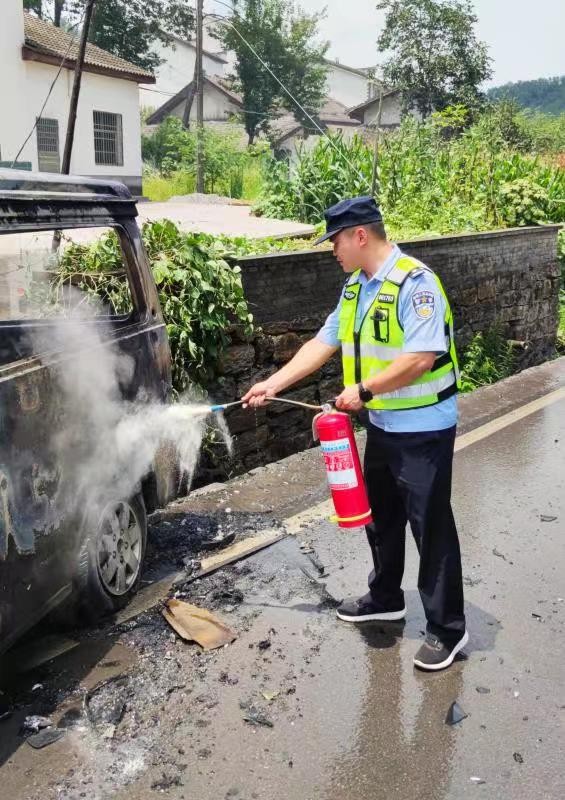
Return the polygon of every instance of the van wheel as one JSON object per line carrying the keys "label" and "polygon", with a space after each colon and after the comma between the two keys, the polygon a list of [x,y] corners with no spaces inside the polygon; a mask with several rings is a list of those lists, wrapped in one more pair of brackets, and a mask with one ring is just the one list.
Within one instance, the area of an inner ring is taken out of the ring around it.
{"label": "van wheel", "polygon": [[108,504],[99,515],[97,528],[89,535],[87,542],[87,572],[85,585],[82,594],[82,608],[91,620],[124,607],[137,590],[141,576],[147,541],[147,519],[143,497],[139,494],[128,500],[122,500]]}

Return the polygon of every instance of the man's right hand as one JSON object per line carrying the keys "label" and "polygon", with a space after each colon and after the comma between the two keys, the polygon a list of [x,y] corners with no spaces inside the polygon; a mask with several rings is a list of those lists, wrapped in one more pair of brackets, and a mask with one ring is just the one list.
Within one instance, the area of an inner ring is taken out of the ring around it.
{"label": "man's right hand", "polygon": [[254,385],[245,395],[242,399],[244,406],[258,407],[264,404],[268,397],[273,397],[315,371],[325,364],[338,348],[324,343],[314,337],[304,344],[291,360],[277,372],[265,380]]}
{"label": "man's right hand", "polygon": [[244,406],[257,407],[261,406],[266,402],[268,397],[274,397],[278,391],[278,386],[270,379],[258,383],[251,387],[242,399]]}

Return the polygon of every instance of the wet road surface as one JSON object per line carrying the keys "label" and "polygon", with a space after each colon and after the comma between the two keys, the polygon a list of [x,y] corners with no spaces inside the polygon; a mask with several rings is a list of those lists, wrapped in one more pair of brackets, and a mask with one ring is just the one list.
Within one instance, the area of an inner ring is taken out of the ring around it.
{"label": "wet road surface", "polygon": [[[76,649],[18,683],[20,703],[12,718],[0,723],[0,794],[14,800],[100,798],[142,800],[164,794],[176,800],[198,798],[339,800],[499,798],[551,800],[565,796],[564,742],[565,676],[563,641],[565,615],[565,397],[556,395],[548,405],[460,449],[455,458],[454,507],[461,537],[470,645],[449,671],[425,675],[411,666],[426,624],[416,588],[417,553],[409,537],[405,581],[408,615],[406,623],[354,626],[338,621],[326,592],[337,599],[365,591],[369,560],[363,533],[342,533],[324,519],[325,479],[315,450],[238,480],[219,492],[202,493],[173,507],[168,518],[229,508],[234,519],[262,511],[260,525],[285,517],[295,535],[219,573],[181,588],[186,599],[214,610],[240,634],[234,645],[208,655],[175,638],[154,610],[116,627],[109,624],[83,638]],[[465,399],[462,432],[493,418],[534,399],[527,373],[520,382]],[[17,734],[23,715],[42,710],[41,695],[55,720],[74,707],[80,717],[62,740],[40,751],[31,750]],[[121,716],[110,740],[82,714],[84,691],[115,675],[121,683],[102,686],[109,707],[119,703]],[[537,373],[538,395],[554,391],[563,377],[558,371]],[[446,713],[455,700],[468,716],[456,726],[445,725]],[[312,545],[329,574],[322,578],[299,545]],[[263,715],[274,727],[244,721],[251,708]],[[32,685],[40,680],[44,687],[32,693]]]}

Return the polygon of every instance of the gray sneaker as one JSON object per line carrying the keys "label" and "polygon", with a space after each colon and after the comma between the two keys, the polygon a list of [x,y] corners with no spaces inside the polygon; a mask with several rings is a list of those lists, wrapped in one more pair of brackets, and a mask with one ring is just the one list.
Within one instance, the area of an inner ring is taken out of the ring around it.
{"label": "gray sneaker", "polygon": [[357,598],[353,598],[343,601],[336,611],[338,618],[349,622],[358,623],[368,621],[398,621],[403,619],[406,615],[406,607],[395,609],[385,609],[375,604],[372,600],[370,594]]}
{"label": "gray sneaker", "polygon": [[456,643],[451,645],[447,645],[441,642],[437,637],[430,633],[427,633],[425,641],[416,654],[414,658],[414,665],[423,670],[431,671],[444,669],[452,664],[458,652],[462,650],[469,641],[469,636],[466,630],[460,640]]}

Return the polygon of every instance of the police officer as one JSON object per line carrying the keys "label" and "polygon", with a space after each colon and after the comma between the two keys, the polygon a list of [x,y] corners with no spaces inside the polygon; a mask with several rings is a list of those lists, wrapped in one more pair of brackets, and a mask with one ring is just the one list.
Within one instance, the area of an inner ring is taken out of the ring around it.
{"label": "police officer", "polygon": [[335,402],[341,411],[368,412],[367,437],[364,470],[374,521],[366,530],[374,566],[369,578],[369,593],[343,602],[337,610],[338,617],[349,622],[402,620],[406,613],[402,583],[405,554],[405,528],[408,520],[420,555],[418,586],[427,619],[426,639],[414,657],[414,664],[424,670],[438,670],[449,666],[468,640],[465,624],[460,549],[450,498],[459,380],[450,304],[439,279],[429,268],[387,240],[380,210],[370,196],[340,201],[325,212],[327,231],[316,243],[331,239],[335,257],[349,276],[337,306],[315,338],[307,342],[287,365],[263,382],[254,385],[242,399],[255,407],[318,369],[341,347],[345,388]]}

